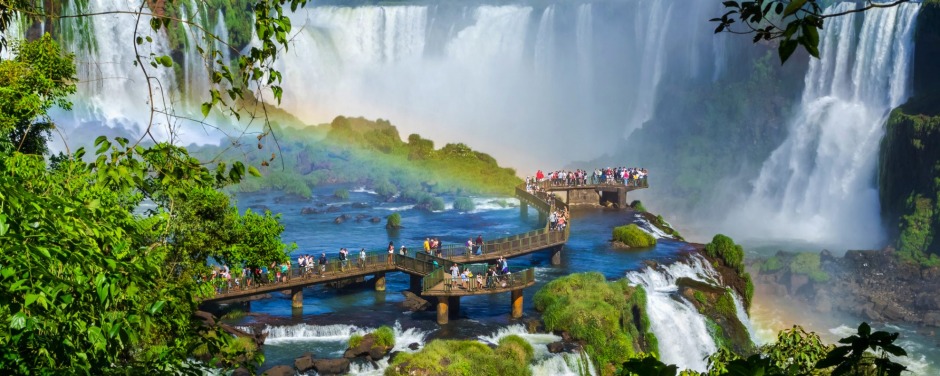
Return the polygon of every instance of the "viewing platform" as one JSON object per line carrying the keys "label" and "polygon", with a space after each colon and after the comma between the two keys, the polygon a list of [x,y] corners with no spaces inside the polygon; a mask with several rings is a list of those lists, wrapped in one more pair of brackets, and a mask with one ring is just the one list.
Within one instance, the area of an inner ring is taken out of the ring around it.
{"label": "viewing platform", "polygon": [[[217,302],[241,299],[254,295],[288,290],[292,297],[292,308],[303,309],[303,288],[314,285],[365,280],[365,276],[373,276],[376,291],[385,291],[386,272],[404,272],[411,276],[410,289],[426,298],[437,297],[438,323],[445,324],[450,316],[459,312],[459,298],[465,296],[497,294],[511,292],[512,316],[517,318],[522,316],[522,290],[535,284],[534,269],[512,270],[508,273],[477,280],[477,275],[485,276],[487,268],[499,258],[510,258],[548,249],[552,251],[552,264],[559,264],[562,247],[568,240],[570,224],[560,231],[551,230],[545,218],[550,211],[566,211],[568,204],[548,192],[528,192],[523,185],[515,188],[515,194],[521,200],[524,216],[529,205],[534,206],[540,213],[542,228],[524,233],[486,241],[480,246],[467,247],[463,244],[450,244],[427,253],[422,250],[406,255],[384,251],[369,251],[365,259],[360,259],[358,254],[351,253],[345,263],[333,258],[324,266],[318,265],[302,268],[294,262],[279,281],[274,281],[275,269],[269,272],[271,281],[265,283],[244,277],[232,279],[230,284],[215,286],[217,293],[210,297],[204,298],[202,302]],[[452,265],[457,265],[460,271],[469,269],[475,276],[465,283],[460,278],[452,279],[449,271]]]}
{"label": "viewing platform", "polygon": [[553,184],[547,181],[536,183],[536,185],[540,190],[555,193],[563,193],[562,197],[566,205],[573,206],[580,206],[584,205],[595,206],[614,206],[622,209],[628,207],[627,193],[635,190],[647,188],[648,187],[645,181],[638,181],[632,184],[625,184],[617,182],[596,184],[570,185]]}

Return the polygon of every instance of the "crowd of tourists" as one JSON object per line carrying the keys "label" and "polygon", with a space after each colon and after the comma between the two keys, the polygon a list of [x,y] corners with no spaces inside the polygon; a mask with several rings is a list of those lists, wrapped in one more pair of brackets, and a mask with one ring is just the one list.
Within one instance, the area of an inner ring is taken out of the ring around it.
{"label": "crowd of tourists", "polygon": [[500,257],[495,264],[489,265],[483,274],[474,274],[469,265],[462,269],[456,264],[451,265],[449,269],[451,276],[449,283],[463,289],[470,291],[480,288],[488,289],[506,286],[510,272],[508,264],[508,259],[504,257]]}
{"label": "crowd of tourists", "polygon": [[604,168],[597,168],[590,172],[580,169],[572,170],[557,170],[546,173],[541,170],[537,171],[534,176],[530,176],[526,177],[526,187],[534,190],[534,185],[539,185],[539,183],[548,184],[555,186],[578,186],[602,184],[616,184],[629,186],[646,187],[647,185],[648,170],[644,168],[633,167],[629,168],[625,167],[617,167],[615,168],[608,167]]}

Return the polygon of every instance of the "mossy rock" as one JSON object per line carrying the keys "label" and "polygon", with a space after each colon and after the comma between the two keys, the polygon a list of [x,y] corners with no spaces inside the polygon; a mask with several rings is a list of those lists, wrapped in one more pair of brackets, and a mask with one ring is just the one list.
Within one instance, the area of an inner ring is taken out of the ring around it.
{"label": "mossy rock", "polygon": [[644,231],[635,224],[632,224],[624,226],[620,226],[613,229],[613,242],[619,242],[628,248],[647,248],[655,246],[657,241],[656,238]]}
{"label": "mossy rock", "polygon": [[421,350],[415,353],[400,353],[393,359],[385,373],[386,376],[411,375],[453,375],[464,376],[503,375],[532,375],[529,366],[533,358],[534,350],[530,344],[520,337],[512,335],[501,339],[495,349],[488,346],[478,341],[470,340],[434,340],[429,343]]}
{"label": "mossy rock", "polygon": [[688,278],[680,278],[676,283],[679,288],[680,295],[695,307],[699,313],[706,317],[711,325],[708,330],[718,345],[725,346],[739,354],[749,354],[755,350],[755,346],[751,341],[747,329],[737,316],[734,300],[731,290]]}

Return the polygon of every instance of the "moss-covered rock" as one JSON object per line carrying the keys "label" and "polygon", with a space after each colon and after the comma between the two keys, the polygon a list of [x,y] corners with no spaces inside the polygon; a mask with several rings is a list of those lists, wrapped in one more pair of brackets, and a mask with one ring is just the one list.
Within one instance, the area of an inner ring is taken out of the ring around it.
{"label": "moss-covered rock", "polygon": [[913,96],[908,102],[892,111],[885,127],[885,135],[881,143],[878,175],[882,214],[892,239],[896,240],[897,253],[902,259],[928,265],[940,263],[933,255],[940,256],[940,195],[940,70],[935,68],[940,65],[940,1],[931,0],[922,4],[918,17],[915,38],[917,50],[914,61],[913,74]]}
{"label": "moss-covered rock", "polygon": [[727,348],[738,354],[744,355],[753,353],[755,349],[747,329],[737,316],[734,300],[732,291],[724,288],[688,278],[681,278],[676,281],[680,294],[695,306],[698,311],[706,317],[709,324],[709,331],[718,346]]}
{"label": "moss-covered rock", "polygon": [[534,352],[532,346],[520,337],[511,335],[501,339],[495,349],[477,341],[469,340],[460,341],[452,340],[434,340],[427,344],[422,350],[415,353],[401,353],[397,355],[385,372],[386,376],[411,375],[458,375],[472,376],[531,375],[529,365],[532,360]]}
{"label": "moss-covered rock", "polygon": [[538,291],[534,297],[536,309],[543,313],[543,320],[547,330],[566,331],[576,340],[584,341],[584,348],[602,374],[614,373],[628,358],[644,353],[658,353],[658,342],[650,330],[649,319],[646,313],[646,296],[643,288],[630,286],[625,279],[609,283],[601,273],[591,272],[570,275],[551,281]]}
{"label": "moss-covered rock", "polygon": [[613,241],[622,243],[625,246],[631,248],[648,248],[656,245],[656,238],[644,231],[635,224],[632,224],[624,226],[620,226],[613,229]]}

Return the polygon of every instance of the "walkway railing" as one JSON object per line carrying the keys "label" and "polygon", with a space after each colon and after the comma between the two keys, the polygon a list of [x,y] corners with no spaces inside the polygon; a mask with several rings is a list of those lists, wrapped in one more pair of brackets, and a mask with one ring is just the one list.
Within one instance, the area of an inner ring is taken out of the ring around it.
{"label": "walkway railing", "polygon": [[459,275],[455,278],[449,273],[442,270],[437,270],[426,278],[426,283],[422,283],[423,293],[435,290],[446,294],[458,291],[466,293],[483,292],[490,290],[496,290],[513,289],[526,286],[535,282],[534,268],[511,268],[509,273],[487,276],[488,265],[482,264],[473,264],[467,266],[474,276],[464,280],[463,276]]}

